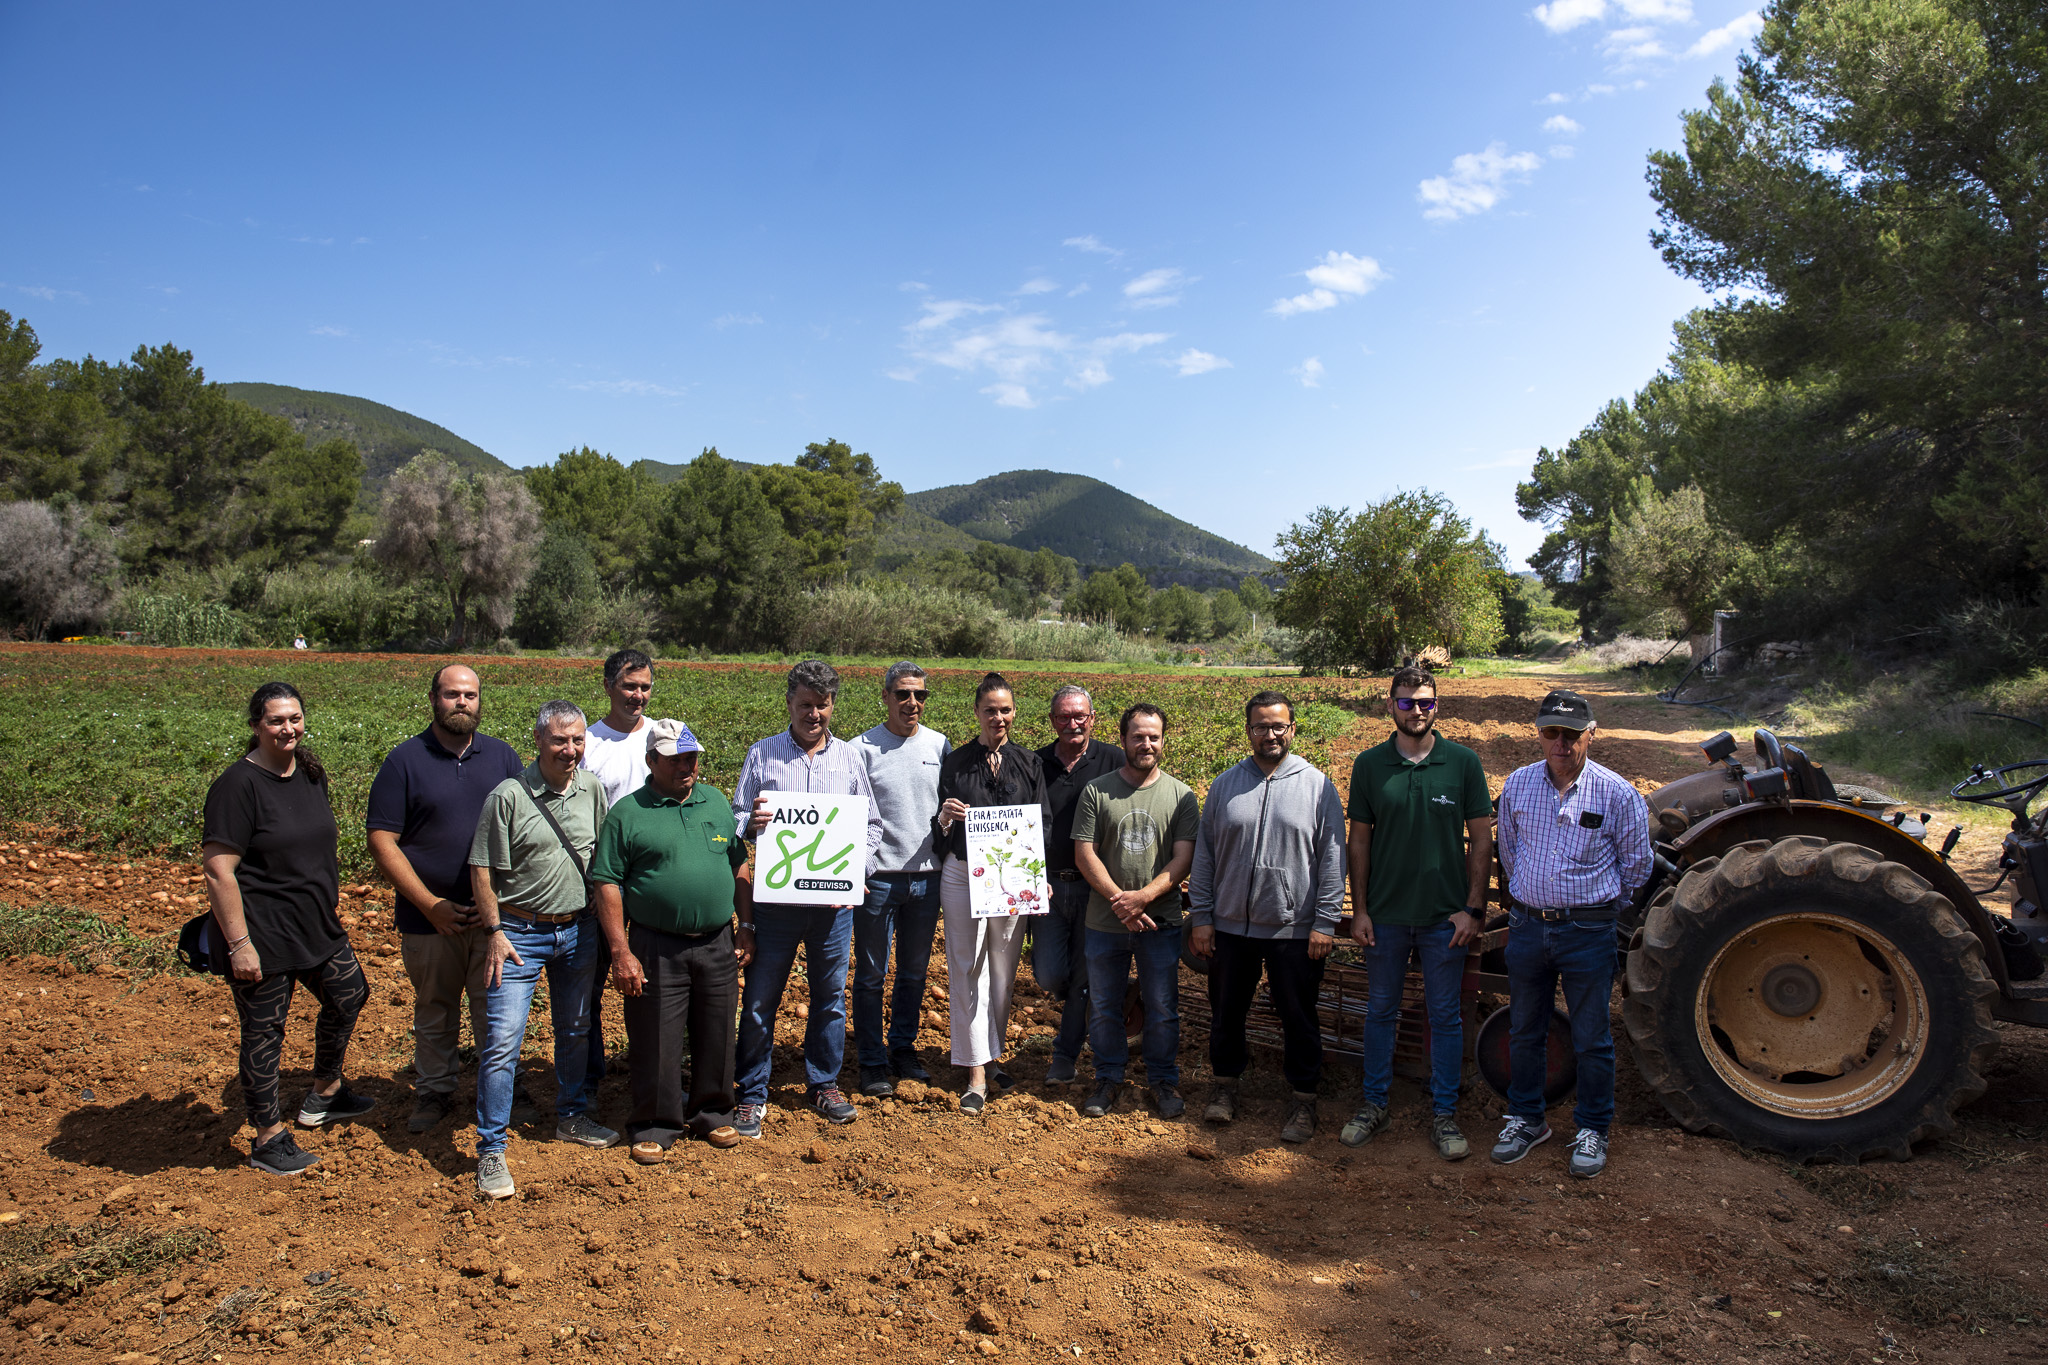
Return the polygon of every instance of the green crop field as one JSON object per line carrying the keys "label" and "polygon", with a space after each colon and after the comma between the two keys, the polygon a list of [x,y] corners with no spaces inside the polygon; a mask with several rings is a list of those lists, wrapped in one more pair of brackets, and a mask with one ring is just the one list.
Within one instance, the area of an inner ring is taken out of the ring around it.
{"label": "green crop field", "polygon": [[[426,725],[425,683],[442,658],[76,646],[0,646],[0,708],[26,765],[0,792],[0,824],[36,827],[83,848],[195,855],[205,792],[213,779],[244,751],[247,696],[265,680],[290,680],[306,698],[310,742],[331,772],[345,876],[369,873],[363,823],[368,786],[387,751]],[[1114,740],[1119,711],[1140,699],[1160,705],[1169,717],[1167,769],[1200,790],[1245,753],[1241,706],[1251,693],[1276,684],[1298,703],[1298,751],[1319,764],[1378,688],[1366,681],[1189,675],[1096,674],[1079,664],[1070,672],[1043,670],[1013,676],[1024,722],[1017,738],[1034,747],[1050,742],[1046,705],[1057,686],[1078,681],[1095,693],[1099,736]],[[705,777],[729,793],[749,744],[786,726],[781,665],[661,663],[650,714],[684,719],[706,746]],[[473,661],[485,685],[483,729],[531,755],[531,720],[540,703],[561,696],[600,716],[606,704],[595,660],[484,658]],[[959,741],[974,734],[970,695],[981,673],[935,666],[928,722]],[[848,668],[833,730],[849,737],[882,721],[879,667]]]}

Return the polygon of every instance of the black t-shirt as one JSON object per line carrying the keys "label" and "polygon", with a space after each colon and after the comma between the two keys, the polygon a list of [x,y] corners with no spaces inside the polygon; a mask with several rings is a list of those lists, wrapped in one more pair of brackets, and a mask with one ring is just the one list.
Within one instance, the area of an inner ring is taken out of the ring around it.
{"label": "black t-shirt", "polygon": [[1057,742],[1036,750],[1044,775],[1049,813],[1046,854],[1048,868],[1055,871],[1076,868],[1072,830],[1082,789],[1095,779],[1121,769],[1127,761],[1126,753],[1117,745],[1091,738],[1087,748],[1071,770],[1066,769],[1057,752]]}
{"label": "black t-shirt", "polygon": [[336,913],[338,897],[338,831],[324,782],[313,781],[302,764],[281,778],[252,762],[239,759],[210,786],[205,805],[202,842],[222,845],[242,855],[236,871],[248,931],[265,975],[309,969],[326,961],[348,941]]}

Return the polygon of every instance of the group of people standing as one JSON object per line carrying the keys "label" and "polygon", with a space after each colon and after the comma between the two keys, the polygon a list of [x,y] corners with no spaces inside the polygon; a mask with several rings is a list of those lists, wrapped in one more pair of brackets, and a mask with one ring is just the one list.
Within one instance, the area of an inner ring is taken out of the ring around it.
{"label": "group of people standing", "polygon": [[[976,735],[958,745],[924,724],[929,674],[906,660],[883,676],[884,722],[849,742],[831,731],[842,680],[827,662],[806,660],[786,675],[787,727],[750,747],[730,798],[699,778],[702,743],[680,720],[652,718],[653,661],[629,649],[605,660],[606,716],[593,723],[570,701],[549,701],[535,717],[533,762],[477,730],[483,696],[474,670],[451,663],[429,680],[430,724],[389,753],[372,786],[366,819],[371,854],[396,893],[405,969],[413,987],[416,1083],[410,1131],[427,1133],[453,1113],[464,1000],[478,1047],[476,1187],[492,1199],[515,1193],[505,1154],[509,1127],[533,1109],[517,1072],[536,989],[545,978],[551,1014],[557,1139],[602,1148],[622,1140],[594,1112],[605,1065],[602,995],[615,988],[629,1045],[631,1109],[622,1134],[637,1161],[656,1163],[685,1136],[725,1148],[761,1134],[774,1058],[774,1025],[800,948],[809,994],[803,1053],[807,1104],[834,1125],[860,1117],[843,1088],[849,972],[859,1092],[886,1097],[902,1079],[931,1080],[917,1047],[934,938],[943,921],[951,1063],[962,1070],[958,1108],[971,1116],[1018,1083],[1005,1068],[1013,990],[1028,939],[1037,982],[1061,1004],[1045,1081],[1072,1085],[1085,1048],[1095,1076],[1081,1115],[1107,1115],[1126,1091],[1128,996],[1142,1003],[1141,1054],[1150,1101],[1163,1118],[1181,1115],[1178,987],[1183,948],[1207,966],[1211,1013],[1209,1122],[1234,1122],[1250,1054],[1245,1024],[1263,979],[1283,1030],[1282,1069],[1293,1093],[1279,1136],[1300,1143],[1315,1135],[1324,1048],[1317,993],[1343,917],[1347,874],[1356,904],[1350,930],[1370,968],[1362,1103],[1339,1140],[1358,1147],[1385,1129],[1395,1027],[1410,961],[1419,959],[1432,1030],[1431,1141],[1447,1160],[1468,1154],[1453,1114],[1461,1078],[1463,963],[1483,925],[1493,862],[1494,810],[1476,753],[1436,733],[1436,681],[1418,668],[1395,673],[1388,693],[1393,735],[1355,761],[1348,813],[1328,776],[1293,751],[1294,707],[1280,692],[1258,692],[1245,703],[1248,756],[1212,782],[1205,802],[1165,770],[1169,717],[1147,702],[1121,713],[1116,744],[1095,738],[1093,698],[1070,684],[1051,697],[1052,743],[1035,751],[1015,744],[1016,691],[993,672],[975,688]],[[337,830],[296,689],[271,682],[250,698],[250,750],[209,791],[202,855],[242,1025],[241,1080],[255,1136],[251,1165],[289,1175],[317,1160],[294,1143],[278,1099],[278,1061],[291,993],[302,985],[319,1001],[313,1083],[296,1118],[310,1128],[359,1117],[375,1104],[343,1081],[344,1050],[368,987],[338,918]],[[1647,809],[1626,782],[1586,758],[1594,723],[1583,697],[1553,692],[1537,715],[1546,760],[1512,774],[1500,799],[1499,852],[1512,900],[1509,969],[1514,985],[1511,1113],[1492,1157],[1514,1162],[1544,1140],[1542,1078],[1551,1004],[1562,979],[1581,1063],[1573,1174],[1598,1174],[1612,1112],[1612,917],[1649,872]],[[779,903],[750,876],[750,846],[769,826],[774,791],[866,797],[865,901],[836,907]],[[1038,806],[1051,893],[1046,913],[978,919],[971,910],[965,829],[970,809]]]}

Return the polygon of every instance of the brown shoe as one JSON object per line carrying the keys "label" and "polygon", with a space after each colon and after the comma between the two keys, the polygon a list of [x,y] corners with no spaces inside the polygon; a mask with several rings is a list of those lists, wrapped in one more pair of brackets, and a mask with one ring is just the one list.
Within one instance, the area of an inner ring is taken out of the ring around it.
{"label": "brown shoe", "polygon": [[630,1155],[635,1162],[645,1165],[661,1164],[666,1158],[667,1152],[659,1143],[644,1141],[634,1143],[630,1149]]}
{"label": "brown shoe", "polygon": [[742,1139],[737,1130],[728,1124],[712,1130],[704,1135],[704,1140],[710,1145],[716,1148],[729,1148],[737,1146]]}
{"label": "brown shoe", "polygon": [[1318,1121],[1317,1095],[1311,1093],[1293,1092],[1287,1118],[1280,1131],[1280,1140],[1294,1144],[1301,1144],[1310,1141],[1316,1133]]}

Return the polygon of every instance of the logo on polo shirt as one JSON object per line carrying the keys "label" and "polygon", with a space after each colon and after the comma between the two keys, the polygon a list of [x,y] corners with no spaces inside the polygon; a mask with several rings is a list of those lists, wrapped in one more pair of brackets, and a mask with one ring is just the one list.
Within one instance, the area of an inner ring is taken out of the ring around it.
{"label": "logo on polo shirt", "polygon": [[1431,798],[1433,803],[1448,806],[1454,806],[1456,803],[1446,795],[1439,794]]}

